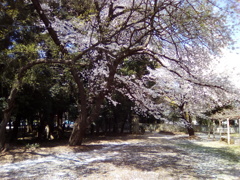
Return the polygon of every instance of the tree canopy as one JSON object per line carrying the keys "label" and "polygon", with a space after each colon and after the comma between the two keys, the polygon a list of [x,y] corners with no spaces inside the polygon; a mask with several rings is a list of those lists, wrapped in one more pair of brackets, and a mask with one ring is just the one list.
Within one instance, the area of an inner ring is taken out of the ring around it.
{"label": "tree canopy", "polygon": [[[76,145],[81,144],[84,133],[87,127],[99,117],[103,103],[106,98],[114,104],[115,102],[113,95],[115,91],[121,93],[135,103],[135,113],[140,113],[144,111],[156,116],[162,115],[165,89],[175,89],[168,91],[170,100],[180,102],[176,94],[177,89],[195,92],[195,85],[210,88],[216,88],[222,90],[227,90],[226,81],[216,81],[207,75],[209,64],[214,57],[220,54],[222,49],[232,43],[232,34],[234,30],[229,24],[230,17],[237,7],[234,0],[226,4],[211,0],[170,0],[166,1],[156,0],[120,0],[64,1],[32,0],[19,2],[11,1],[5,1],[0,4],[2,9],[1,18],[3,24],[0,30],[2,39],[1,44],[1,67],[5,68],[1,74],[2,84],[9,82],[8,89],[4,96],[8,97],[3,114],[3,119],[1,123],[0,135],[4,134],[6,125],[9,120],[13,107],[15,98],[21,86],[34,76],[32,72],[33,67],[40,64],[60,64],[65,71],[65,75],[72,76],[71,82],[76,82],[73,86],[75,99],[78,103],[78,110],[79,114],[69,141],[70,145]],[[165,69],[159,79],[152,78],[150,72],[154,69]],[[168,81],[170,76],[183,79],[169,84],[161,84],[160,81]],[[12,72],[12,67],[17,73],[7,77],[7,72]],[[188,97],[180,95],[190,101],[194,101],[196,97]],[[191,84],[191,89],[188,88],[187,82]],[[75,5],[81,3],[82,7]],[[59,70],[55,72],[61,74]],[[2,145],[4,140],[0,140]]]}

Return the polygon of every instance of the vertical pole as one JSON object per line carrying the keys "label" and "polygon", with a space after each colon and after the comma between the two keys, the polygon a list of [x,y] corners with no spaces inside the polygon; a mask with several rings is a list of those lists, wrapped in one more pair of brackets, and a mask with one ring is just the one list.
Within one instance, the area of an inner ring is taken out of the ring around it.
{"label": "vertical pole", "polygon": [[210,121],[212,120],[208,120],[208,138],[210,139],[211,126],[211,122]]}
{"label": "vertical pole", "polygon": [[239,135],[240,133],[240,118],[238,123],[239,125],[239,130],[238,128],[239,131]]}
{"label": "vertical pole", "polygon": [[215,120],[213,120],[213,137],[215,141],[215,131],[216,127]]}
{"label": "vertical pole", "polygon": [[219,120],[219,129],[220,139],[221,141],[222,133],[222,122],[223,121]]}
{"label": "vertical pole", "polygon": [[230,143],[230,131],[229,118],[227,120],[227,141],[229,145]]}

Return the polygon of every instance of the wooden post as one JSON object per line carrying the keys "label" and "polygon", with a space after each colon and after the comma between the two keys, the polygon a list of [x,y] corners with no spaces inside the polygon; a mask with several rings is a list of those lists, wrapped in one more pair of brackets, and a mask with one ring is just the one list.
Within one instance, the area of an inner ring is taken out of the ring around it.
{"label": "wooden post", "polygon": [[208,138],[210,139],[211,126],[211,122],[210,121],[212,120],[208,120]]}
{"label": "wooden post", "polygon": [[238,123],[239,125],[239,135],[240,133],[240,118]]}
{"label": "wooden post", "polygon": [[219,129],[220,139],[221,141],[222,133],[222,120],[219,120]]}
{"label": "wooden post", "polygon": [[229,145],[230,143],[230,130],[229,117],[227,120],[227,141]]}
{"label": "wooden post", "polygon": [[213,120],[213,137],[215,141],[215,131],[216,127],[215,120]]}

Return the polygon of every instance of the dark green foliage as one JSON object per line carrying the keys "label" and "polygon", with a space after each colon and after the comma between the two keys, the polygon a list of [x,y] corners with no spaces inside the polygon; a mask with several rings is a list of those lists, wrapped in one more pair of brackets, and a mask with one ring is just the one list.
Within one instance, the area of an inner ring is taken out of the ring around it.
{"label": "dark green foliage", "polygon": [[229,104],[225,105],[216,107],[213,109],[209,111],[205,112],[205,115],[210,116],[217,113],[221,112],[225,109],[233,109],[233,106]]}
{"label": "dark green foliage", "polygon": [[154,69],[157,67],[157,63],[153,61],[150,61],[149,58],[146,57],[142,55],[138,55],[140,56],[135,56],[124,60],[124,62],[121,67],[120,72],[124,75],[136,75],[137,78],[141,78],[142,76],[147,74],[149,73],[147,69],[147,67]]}

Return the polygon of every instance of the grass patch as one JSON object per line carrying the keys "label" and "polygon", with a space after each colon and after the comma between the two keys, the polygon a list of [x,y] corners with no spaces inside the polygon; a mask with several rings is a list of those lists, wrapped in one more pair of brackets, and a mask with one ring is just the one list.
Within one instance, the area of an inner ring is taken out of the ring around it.
{"label": "grass patch", "polygon": [[231,137],[240,137],[240,134],[238,133],[234,134],[231,134]]}
{"label": "grass patch", "polygon": [[39,143],[29,144],[29,142],[26,146],[26,149],[36,149],[40,147],[40,144]]}
{"label": "grass patch", "polygon": [[[236,162],[240,162],[240,146],[234,145],[225,145],[218,142],[215,143],[210,143],[212,142],[206,143],[207,142],[200,144],[195,143],[191,143],[177,144],[181,147],[191,152],[193,152],[193,151],[198,153],[207,154],[211,156],[217,157],[228,161],[236,163]],[[218,143],[218,146],[217,144]]]}

